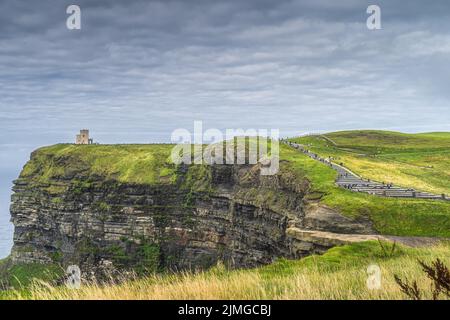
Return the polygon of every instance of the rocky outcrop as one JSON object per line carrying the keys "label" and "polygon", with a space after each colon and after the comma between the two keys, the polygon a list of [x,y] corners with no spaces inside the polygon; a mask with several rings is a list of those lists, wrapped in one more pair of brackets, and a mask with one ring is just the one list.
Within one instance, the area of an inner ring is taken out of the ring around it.
{"label": "rocky outcrop", "polygon": [[11,257],[16,262],[60,263],[64,265],[76,264],[85,269],[93,269],[109,266],[151,270],[165,268],[177,270],[189,268],[206,268],[216,264],[219,260],[232,267],[249,267],[267,264],[280,257],[295,258],[314,253],[319,253],[339,243],[304,235],[310,231],[369,234],[373,232],[368,221],[354,221],[312,200],[306,200],[310,191],[309,182],[303,178],[298,178],[290,171],[288,163],[282,163],[280,173],[274,176],[260,176],[258,165],[220,165],[205,167],[183,166],[177,167],[177,182],[164,184],[130,184],[88,175],[85,168],[65,170],[70,173],[53,177],[44,183],[23,175],[14,183],[11,209],[12,221],[15,227],[14,244]]}

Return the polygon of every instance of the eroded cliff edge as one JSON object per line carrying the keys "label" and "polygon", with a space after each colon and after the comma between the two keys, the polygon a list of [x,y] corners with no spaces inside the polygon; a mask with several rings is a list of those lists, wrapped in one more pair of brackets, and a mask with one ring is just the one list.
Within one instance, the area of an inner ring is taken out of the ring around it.
{"label": "eroded cliff edge", "polygon": [[12,221],[15,227],[14,242],[11,257],[14,262],[27,263],[33,262],[46,263],[76,264],[87,270],[109,267],[145,269],[167,269],[206,268],[216,264],[219,260],[232,267],[251,267],[269,263],[278,257],[295,258],[324,251],[336,243],[298,237],[288,229],[293,228],[341,233],[374,234],[369,221],[355,221],[319,204],[316,200],[319,195],[317,190],[311,190],[309,181],[299,173],[291,170],[289,162],[282,161],[279,174],[272,176],[260,176],[259,165],[186,165],[176,166],[164,160],[151,167],[147,167],[140,162],[127,162],[125,154],[121,160],[133,168],[134,173],[145,175],[146,169],[158,172],[152,182],[141,182],[137,179],[124,179],[123,169],[101,170],[92,169],[111,155],[99,151],[96,146],[75,149],[71,146],[61,150],[39,150],[35,152],[14,184],[11,209]]}

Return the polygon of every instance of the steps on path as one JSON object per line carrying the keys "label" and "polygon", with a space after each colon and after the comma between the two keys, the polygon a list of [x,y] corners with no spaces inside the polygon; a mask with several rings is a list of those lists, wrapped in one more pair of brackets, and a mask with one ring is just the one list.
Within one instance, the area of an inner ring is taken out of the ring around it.
{"label": "steps on path", "polygon": [[450,201],[450,197],[445,195],[439,195],[418,191],[411,188],[406,188],[395,186],[392,184],[381,183],[362,178],[357,175],[346,168],[330,161],[329,159],[323,158],[307,149],[306,146],[299,144],[285,141],[286,144],[309,156],[309,157],[326,165],[338,172],[338,177],[336,181],[337,185],[354,192],[361,192],[379,196],[402,198],[417,198],[422,199],[445,200]]}

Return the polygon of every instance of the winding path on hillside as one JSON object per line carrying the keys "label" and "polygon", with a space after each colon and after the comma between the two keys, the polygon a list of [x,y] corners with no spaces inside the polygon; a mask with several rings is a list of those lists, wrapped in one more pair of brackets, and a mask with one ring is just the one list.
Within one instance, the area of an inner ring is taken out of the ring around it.
{"label": "winding path on hillside", "polygon": [[410,188],[405,188],[393,185],[393,184],[382,183],[362,178],[348,169],[338,164],[332,162],[330,159],[321,157],[317,154],[312,152],[304,145],[288,141],[283,141],[283,142],[313,159],[323,163],[338,172],[338,177],[336,181],[337,185],[354,192],[361,192],[379,196],[401,198],[433,199],[436,200],[445,200],[450,201],[450,197],[443,194],[442,195],[438,195],[420,191]]}
{"label": "winding path on hillside", "polygon": [[400,236],[395,236],[375,234],[342,234],[330,232],[313,230],[307,230],[291,227],[286,230],[288,235],[291,239],[295,239],[299,241],[312,242],[319,244],[325,247],[329,247],[367,241],[383,241],[402,244],[411,247],[426,247],[438,244],[444,238],[430,237]]}

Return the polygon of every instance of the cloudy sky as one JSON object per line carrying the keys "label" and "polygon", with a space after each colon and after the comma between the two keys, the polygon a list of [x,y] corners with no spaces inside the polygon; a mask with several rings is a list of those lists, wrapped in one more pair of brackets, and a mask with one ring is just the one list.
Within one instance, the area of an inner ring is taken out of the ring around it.
{"label": "cloudy sky", "polygon": [[[0,171],[0,194],[9,195],[9,181],[17,174],[31,150],[42,145],[73,140],[78,128],[90,128],[94,137],[101,142],[135,142],[168,141],[173,130],[180,127],[191,129],[195,120],[202,120],[205,127],[224,128],[278,128],[284,136],[310,131],[328,131],[362,128],[374,128],[414,132],[450,130],[450,1],[395,1],[333,0],[195,1],[148,1],[44,0],[36,1],[0,0]],[[66,29],[66,7],[71,4],[80,5],[82,14],[82,30]],[[369,4],[379,4],[382,15],[382,30],[368,30],[366,9]],[[2,200],[0,211],[5,211],[7,204]]]}

